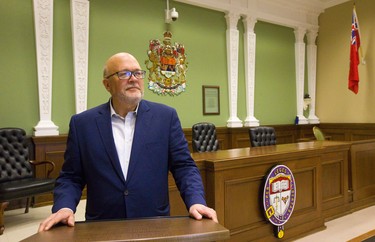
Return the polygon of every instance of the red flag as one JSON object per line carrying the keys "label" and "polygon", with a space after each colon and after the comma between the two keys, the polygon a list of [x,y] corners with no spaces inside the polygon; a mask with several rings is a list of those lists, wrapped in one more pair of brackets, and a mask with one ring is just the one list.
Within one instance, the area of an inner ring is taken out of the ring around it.
{"label": "red flag", "polygon": [[359,57],[360,40],[359,25],[357,16],[355,8],[355,6],[353,6],[352,20],[351,31],[350,63],[349,78],[348,88],[356,94],[358,93],[358,87],[359,79],[358,66],[360,62]]}

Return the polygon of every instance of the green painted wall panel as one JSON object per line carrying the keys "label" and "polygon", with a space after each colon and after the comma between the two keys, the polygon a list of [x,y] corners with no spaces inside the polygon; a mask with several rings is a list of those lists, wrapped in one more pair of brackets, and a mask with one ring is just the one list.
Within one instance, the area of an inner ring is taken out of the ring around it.
{"label": "green painted wall panel", "polygon": [[[172,33],[172,42],[179,42],[185,45],[188,64],[186,92],[178,96],[160,96],[146,89],[145,99],[167,104],[177,109],[184,128],[191,127],[195,122],[206,121],[213,122],[218,126],[225,126],[229,116],[226,44],[226,22],[224,13],[196,7],[182,3],[172,1],[169,7],[176,7],[181,17],[169,26],[164,23],[164,11],[166,4],[164,0],[92,0],[90,3],[88,81],[88,109],[106,101],[109,97],[102,84],[102,71],[105,60],[111,55],[120,51],[126,51],[134,53],[144,69],[147,56],[148,43],[152,39],[163,39],[163,33],[168,27]],[[15,126],[23,128],[30,134],[39,120],[38,89],[33,12],[32,1],[0,0],[0,63],[2,75],[0,93],[0,127]],[[295,97],[294,34],[292,29],[258,21],[255,28],[257,36],[255,106],[255,115],[262,124],[276,124],[293,123],[296,112]],[[73,59],[70,7],[70,0],[54,1],[54,8],[52,110],[52,120],[59,128],[60,133],[67,133],[69,118],[75,113]],[[243,47],[244,43],[243,37],[244,29],[241,19],[238,23],[239,36],[238,97],[238,117],[243,121],[246,117],[245,78]],[[220,86],[220,115],[202,115],[202,85],[211,85]],[[144,84],[147,88],[147,78]]]}

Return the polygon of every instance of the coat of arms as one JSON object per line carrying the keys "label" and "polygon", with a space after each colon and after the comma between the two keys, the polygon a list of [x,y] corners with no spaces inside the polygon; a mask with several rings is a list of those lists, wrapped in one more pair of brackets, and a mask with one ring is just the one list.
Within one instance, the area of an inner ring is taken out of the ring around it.
{"label": "coat of arms", "polygon": [[149,49],[147,52],[149,59],[145,61],[146,67],[149,71],[148,79],[149,83],[148,88],[159,95],[164,95],[168,94],[172,96],[178,95],[186,89],[186,78],[187,64],[186,60],[185,49],[182,44],[178,43],[171,44],[172,33],[168,31],[164,33],[164,39],[162,44],[158,39],[150,40]]}

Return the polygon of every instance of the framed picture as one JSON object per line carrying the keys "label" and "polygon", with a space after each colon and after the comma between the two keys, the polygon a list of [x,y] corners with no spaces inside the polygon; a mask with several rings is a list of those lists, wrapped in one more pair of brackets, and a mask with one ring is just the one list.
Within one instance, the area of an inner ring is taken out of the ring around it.
{"label": "framed picture", "polygon": [[203,102],[203,115],[219,115],[220,113],[220,91],[219,86],[202,86]]}

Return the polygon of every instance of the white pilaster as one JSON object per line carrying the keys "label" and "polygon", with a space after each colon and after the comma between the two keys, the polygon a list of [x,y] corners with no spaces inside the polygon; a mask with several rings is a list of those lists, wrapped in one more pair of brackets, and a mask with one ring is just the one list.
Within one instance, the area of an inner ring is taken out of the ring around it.
{"label": "white pilaster", "polygon": [[245,74],[246,82],[246,98],[247,116],[243,125],[247,127],[254,126],[259,126],[259,120],[256,119],[254,115],[254,103],[255,81],[255,64],[256,42],[256,35],[254,32],[254,27],[257,21],[256,18],[247,16],[243,21],[245,29],[244,38]]}
{"label": "white pilaster", "polygon": [[51,119],[52,91],[52,57],[53,35],[53,0],[33,0],[35,29],[37,65],[38,78],[39,110],[40,120],[34,128],[35,132],[34,133],[35,136],[43,136],[58,135],[59,133],[58,128]]}
{"label": "white pilaster", "polygon": [[237,110],[238,88],[238,63],[239,41],[239,32],[237,28],[237,23],[240,17],[240,15],[236,13],[226,13],[225,17],[227,21],[226,40],[227,44],[227,57],[228,79],[228,88],[229,108],[230,116],[227,122],[227,127],[242,127],[242,122],[237,116]]}
{"label": "white pilaster", "polygon": [[302,28],[296,28],[294,32],[296,41],[295,44],[295,56],[296,78],[296,90],[297,110],[298,124],[308,124],[308,120],[304,117],[303,113],[304,99],[304,79],[305,57],[305,48],[304,37],[306,33],[306,29]]}
{"label": "white pilaster", "polygon": [[79,113],[87,109],[87,93],[88,71],[88,48],[89,40],[88,42],[89,26],[89,0],[71,0],[72,33],[73,43],[74,69],[75,91],[75,95],[76,113]]}
{"label": "white pilaster", "polygon": [[311,100],[311,102],[309,108],[309,114],[308,119],[309,123],[314,124],[320,123],[319,119],[316,115],[315,113],[316,95],[316,73],[317,47],[315,42],[316,40],[317,34],[317,30],[313,29],[315,30],[308,30],[307,35],[307,54],[308,76],[308,89]]}

